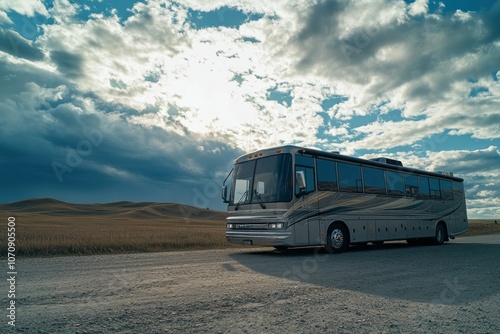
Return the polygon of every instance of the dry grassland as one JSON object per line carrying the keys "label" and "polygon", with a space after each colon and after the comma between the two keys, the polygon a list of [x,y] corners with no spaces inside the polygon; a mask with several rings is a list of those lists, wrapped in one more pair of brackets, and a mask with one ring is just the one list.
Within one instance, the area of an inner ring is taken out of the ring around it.
{"label": "dry grassland", "polygon": [[500,233],[500,219],[469,219],[469,231],[461,236],[469,236],[476,235],[493,234]]}
{"label": "dry grassland", "polygon": [[[12,216],[16,218],[16,252],[18,256],[42,256],[78,254],[84,255],[110,253],[135,252],[148,252],[173,250],[222,248],[228,246],[225,237],[225,213],[183,205],[166,203],[136,203],[124,202],[105,204],[76,205],[47,199],[39,199],[0,205],[1,216],[6,218]],[[6,228],[0,234],[0,238],[5,240]],[[6,250],[2,248],[0,256],[6,256]]]}

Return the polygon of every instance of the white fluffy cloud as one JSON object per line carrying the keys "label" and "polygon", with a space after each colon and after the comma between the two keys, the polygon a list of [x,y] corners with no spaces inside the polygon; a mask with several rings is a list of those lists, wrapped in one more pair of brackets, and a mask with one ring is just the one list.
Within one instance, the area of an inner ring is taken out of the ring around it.
{"label": "white fluffy cloud", "polygon": [[25,16],[31,17],[35,15],[35,13],[39,13],[45,16],[48,16],[48,12],[45,6],[41,0],[25,0],[21,1],[15,0],[2,0],[0,3],[0,10],[9,11],[14,11],[22,15],[27,15]]}

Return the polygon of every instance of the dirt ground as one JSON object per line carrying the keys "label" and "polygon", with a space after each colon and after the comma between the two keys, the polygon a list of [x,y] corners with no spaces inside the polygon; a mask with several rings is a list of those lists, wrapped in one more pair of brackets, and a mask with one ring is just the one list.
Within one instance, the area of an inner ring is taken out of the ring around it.
{"label": "dirt ground", "polygon": [[[346,253],[330,255],[318,249],[300,249],[278,252],[268,248],[246,248],[199,251],[19,259],[16,286],[16,328],[9,327],[4,314],[1,332],[32,333],[500,333],[500,234],[458,238],[442,246],[410,246],[403,242],[392,242],[382,246],[353,247]],[[2,305],[7,305],[6,294],[2,292]]]}

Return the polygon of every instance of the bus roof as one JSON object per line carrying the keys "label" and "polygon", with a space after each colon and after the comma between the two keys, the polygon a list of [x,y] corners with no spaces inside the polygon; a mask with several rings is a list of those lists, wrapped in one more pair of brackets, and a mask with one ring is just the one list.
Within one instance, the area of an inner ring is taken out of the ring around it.
{"label": "bus roof", "polygon": [[310,155],[316,157],[322,157],[345,161],[387,169],[435,177],[445,179],[447,179],[459,182],[463,182],[462,178],[455,177],[450,175],[451,173],[442,174],[435,172],[430,172],[414,168],[388,164],[376,161],[359,158],[340,154],[336,152],[328,152],[317,149],[303,147],[291,145],[287,145],[283,146],[278,146],[255,151],[241,156],[235,162],[239,163],[257,158],[268,156],[274,154],[278,154],[285,153]]}

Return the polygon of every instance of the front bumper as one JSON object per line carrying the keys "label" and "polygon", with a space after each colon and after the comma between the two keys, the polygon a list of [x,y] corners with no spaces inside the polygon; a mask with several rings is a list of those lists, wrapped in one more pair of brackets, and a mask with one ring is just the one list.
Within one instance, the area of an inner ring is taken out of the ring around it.
{"label": "front bumper", "polygon": [[286,246],[290,245],[292,234],[290,231],[254,231],[232,230],[226,230],[226,238],[228,242],[234,244],[247,245],[270,246]]}

